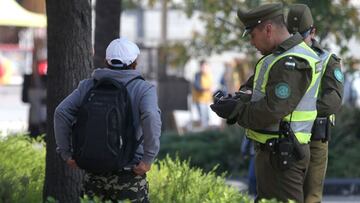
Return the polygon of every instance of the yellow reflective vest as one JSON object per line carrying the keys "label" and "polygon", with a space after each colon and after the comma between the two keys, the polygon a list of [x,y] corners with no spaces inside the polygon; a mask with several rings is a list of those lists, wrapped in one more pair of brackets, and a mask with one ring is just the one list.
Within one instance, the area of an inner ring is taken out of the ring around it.
{"label": "yellow reflective vest", "polygon": [[[321,76],[320,75],[321,79],[325,73],[327,66],[328,63],[332,55],[331,53],[325,50],[323,50],[323,53],[319,55],[320,58],[322,62],[322,67]],[[320,91],[321,90],[320,86],[318,90]]]}
{"label": "yellow reflective vest", "polygon": [[[291,127],[300,143],[304,144],[309,142],[311,137],[311,130],[317,115],[316,104],[318,91],[321,79],[322,71],[322,61],[316,53],[308,46],[303,42],[280,54],[271,54],[261,59],[257,64],[254,77],[253,90],[253,94],[250,102],[255,102],[265,97],[265,92],[270,70],[276,62],[285,57],[291,58],[292,57],[298,57],[307,61],[312,69],[312,75],[311,82],[304,95],[293,112],[283,118],[282,120],[290,122]],[[279,127],[280,121],[260,130],[246,129],[247,137],[260,143],[264,143],[269,139],[279,137]]]}

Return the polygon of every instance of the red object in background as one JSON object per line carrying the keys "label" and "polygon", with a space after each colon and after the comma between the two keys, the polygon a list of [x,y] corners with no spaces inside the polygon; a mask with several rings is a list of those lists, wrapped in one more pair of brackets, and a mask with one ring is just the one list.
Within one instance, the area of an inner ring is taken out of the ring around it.
{"label": "red object in background", "polygon": [[38,73],[40,76],[48,74],[47,73],[47,66],[48,68],[47,64],[47,60],[42,61],[38,62]]}
{"label": "red object in background", "polygon": [[4,74],[5,76],[5,69],[1,63],[0,61],[0,76],[1,78]]}

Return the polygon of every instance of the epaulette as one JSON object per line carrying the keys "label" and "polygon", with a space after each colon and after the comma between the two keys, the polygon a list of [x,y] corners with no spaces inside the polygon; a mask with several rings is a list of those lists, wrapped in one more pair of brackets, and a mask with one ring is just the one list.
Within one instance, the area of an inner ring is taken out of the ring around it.
{"label": "epaulette", "polygon": [[285,52],[286,50],[280,47],[278,47],[277,50],[276,50],[272,53],[275,55],[279,55]]}
{"label": "epaulette", "polygon": [[337,54],[332,54],[332,56],[336,61],[340,62],[341,58],[336,55]]}

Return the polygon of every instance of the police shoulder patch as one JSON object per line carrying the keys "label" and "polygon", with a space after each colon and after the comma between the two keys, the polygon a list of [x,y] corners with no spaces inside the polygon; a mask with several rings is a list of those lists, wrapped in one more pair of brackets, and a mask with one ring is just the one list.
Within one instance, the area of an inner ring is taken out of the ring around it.
{"label": "police shoulder patch", "polygon": [[336,79],[337,80],[342,83],[344,82],[344,76],[340,68],[335,68],[334,71],[334,76]]}
{"label": "police shoulder patch", "polygon": [[278,83],[275,87],[275,94],[278,98],[282,99],[286,99],[290,96],[291,92],[291,91],[288,84],[286,83]]}

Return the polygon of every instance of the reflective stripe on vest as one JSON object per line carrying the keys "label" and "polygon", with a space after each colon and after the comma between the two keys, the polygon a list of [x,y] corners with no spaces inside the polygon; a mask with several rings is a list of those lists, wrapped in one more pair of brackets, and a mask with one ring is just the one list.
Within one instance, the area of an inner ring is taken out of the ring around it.
{"label": "reflective stripe on vest", "polygon": [[[323,50],[322,54],[319,55],[320,58],[322,62],[322,67],[321,78],[323,78],[323,76],[325,73],[327,66],[328,63],[330,59],[332,54],[329,52],[325,50]],[[318,91],[321,91],[321,88],[318,88]]]}
{"label": "reflective stripe on vest", "polygon": [[[321,82],[324,75],[327,68],[328,63],[332,55],[331,53],[326,50],[323,50],[321,54],[319,55],[322,62],[322,67],[321,80]],[[335,114],[331,114],[329,117],[330,122],[335,122]],[[318,87],[318,92],[317,94],[321,93],[322,88],[321,87],[321,83],[319,89]]]}
{"label": "reflective stripe on vest", "polygon": [[[308,143],[310,139],[312,126],[317,114],[316,107],[317,94],[320,83],[322,71],[322,65],[321,60],[315,52],[303,42],[279,55],[272,54],[262,58],[256,66],[254,81],[253,94],[251,100],[253,102],[258,101],[264,97],[265,97],[265,92],[270,70],[275,63],[281,59],[288,56],[289,58],[294,56],[305,59],[309,64],[312,70],[312,75],[311,82],[306,92],[293,112],[282,119],[286,121],[291,121],[291,127],[300,143]],[[256,130],[247,129],[247,136],[251,139],[255,140],[261,143],[265,143],[269,138],[278,138],[279,124],[278,122],[261,130]]]}

